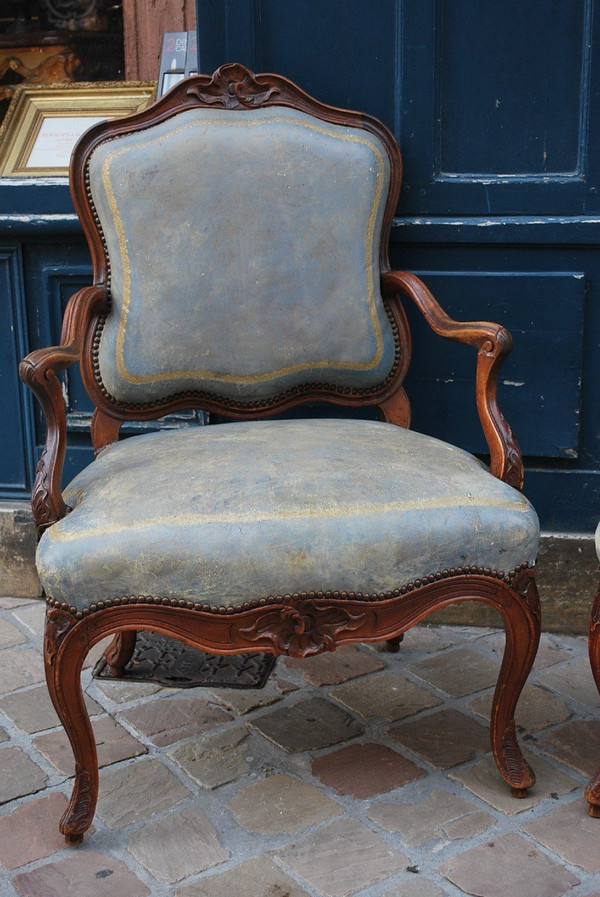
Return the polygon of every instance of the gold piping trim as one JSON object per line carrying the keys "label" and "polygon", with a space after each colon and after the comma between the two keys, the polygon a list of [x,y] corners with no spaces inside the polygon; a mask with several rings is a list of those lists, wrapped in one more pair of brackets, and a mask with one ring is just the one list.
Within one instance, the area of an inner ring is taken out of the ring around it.
{"label": "gold piping trim", "polygon": [[[336,130],[304,121],[303,126],[337,139],[363,144],[372,150],[377,160],[376,190],[370,214],[365,242],[365,251],[367,274],[367,298],[371,320],[376,340],[376,351],[372,361],[359,363],[320,361],[303,362],[265,374],[241,376],[230,374],[217,374],[208,370],[189,370],[165,373],[159,377],[155,374],[137,375],[127,370],[124,355],[125,331],[129,312],[131,288],[131,271],[124,228],[112,187],[109,174],[109,165],[119,156],[129,151],[132,147],[124,147],[107,155],[102,165],[102,181],[114,219],[123,270],[123,306],[117,334],[117,368],[121,376],[126,382],[139,384],[151,382],[160,383],[164,381],[194,377],[220,381],[246,384],[265,381],[315,367],[360,370],[372,370],[380,363],[383,353],[383,338],[375,302],[373,276],[373,234],[383,188],[384,163],[382,153],[374,142],[364,136],[341,134]],[[189,128],[197,127],[198,123],[194,121],[182,125],[175,131],[163,136],[149,138],[141,147],[147,146],[153,142],[161,142]],[[254,121],[227,121],[227,125],[242,126],[257,126],[265,124],[265,119]],[[287,116],[274,116],[266,119],[266,123],[283,122],[298,123],[298,118]],[[202,124],[223,124],[225,119],[206,119]]]}
{"label": "gold piping trim", "polygon": [[[462,495],[445,499],[442,506],[436,498],[418,500],[393,502],[343,508],[316,509],[310,508],[283,510],[276,512],[245,512],[196,515],[171,515],[139,521],[133,524],[107,524],[94,529],[71,533],[60,532],[61,520],[47,531],[49,538],[55,542],[72,541],[128,531],[169,525],[184,526],[225,524],[229,525],[238,524],[301,519],[330,518],[379,514],[397,511],[406,512],[416,510],[434,509],[442,513],[446,509],[464,506],[471,508],[503,507],[507,509],[525,512],[530,510],[525,502],[510,502],[500,499],[491,499],[482,504],[474,497],[471,502]],[[85,493],[78,490],[75,494],[85,498]],[[71,497],[65,493],[65,499]],[[65,520],[69,522],[70,514]]]}

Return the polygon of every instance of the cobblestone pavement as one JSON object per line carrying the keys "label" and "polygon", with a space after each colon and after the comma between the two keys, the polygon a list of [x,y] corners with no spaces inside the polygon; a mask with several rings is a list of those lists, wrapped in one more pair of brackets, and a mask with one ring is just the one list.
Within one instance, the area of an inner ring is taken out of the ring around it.
{"label": "cobblestone pavement", "polygon": [[600,897],[600,821],[588,817],[582,788],[600,760],[600,701],[589,671],[585,638],[543,636],[538,659],[517,711],[517,723],[539,782],[524,801],[512,798],[491,760],[486,722],[503,647],[501,630],[424,626],[408,631],[399,654],[388,654],[379,646],[350,647],[301,662],[280,659],[265,689],[256,691],[166,689],[150,684],[99,683],[91,680],[91,659],[83,676],[102,763],[100,797],[94,828],[80,847],[67,848],[56,828],[71,787],[72,757],[44,686],[41,647],[44,606],[39,602],[0,598],[0,897],[143,897],[344,897],[458,897],[464,893],[493,897]]}

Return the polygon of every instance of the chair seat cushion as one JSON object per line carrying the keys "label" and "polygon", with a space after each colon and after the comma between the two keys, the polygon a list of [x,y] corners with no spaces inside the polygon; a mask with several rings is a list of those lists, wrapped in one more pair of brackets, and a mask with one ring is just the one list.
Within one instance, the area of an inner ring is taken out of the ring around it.
{"label": "chair seat cushion", "polygon": [[535,559],[538,545],[538,521],[534,510],[520,493],[492,476],[477,459],[460,449],[424,435],[376,421],[318,420],[235,423],[160,432],[126,439],[105,449],[67,488],[64,499],[74,510],[44,533],[38,548],[38,570],[47,595],[82,610],[93,603],[126,595],[150,595],[218,606],[237,606],[269,597],[314,591],[387,592],[449,568],[473,566],[506,572]]}

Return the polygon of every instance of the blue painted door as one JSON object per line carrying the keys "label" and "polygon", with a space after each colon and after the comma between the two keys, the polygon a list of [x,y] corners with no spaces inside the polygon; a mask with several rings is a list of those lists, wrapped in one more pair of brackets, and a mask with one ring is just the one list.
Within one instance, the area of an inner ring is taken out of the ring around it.
{"label": "blue painted door", "polygon": [[[600,517],[600,404],[598,400],[600,324],[600,163],[599,102],[600,85],[599,0],[495,0],[494,4],[473,0],[345,0],[293,0],[198,0],[200,68],[209,72],[224,62],[241,61],[255,70],[285,73],[317,98],[339,106],[363,109],[381,118],[396,134],[405,160],[405,181],[392,236],[392,264],[418,272],[453,316],[464,319],[485,319],[503,322],[513,333],[516,347],[503,372],[499,399],[519,438],[527,462],[526,492],[537,505],[545,529],[591,531]],[[477,453],[485,450],[474,406],[474,357],[464,348],[442,343],[411,312],[416,356],[406,385],[413,404],[415,428],[451,440]]]}
{"label": "blue painted door", "polygon": [[[200,68],[207,73],[226,61],[241,61],[257,71],[281,71],[324,102],[368,111],[382,119],[397,135],[405,160],[405,182],[392,234],[392,264],[419,272],[454,317],[502,321],[513,333],[516,347],[503,372],[499,399],[519,438],[526,460],[526,488],[547,530],[591,532],[600,517],[600,256],[600,0],[376,0],[289,0],[198,0]],[[0,411],[4,423],[0,438],[0,497],[26,497],[44,437],[43,421],[16,375],[16,360],[29,350],[59,340],[61,309],[68,296],[91,278],[89,256],[64,183],[0,181]],[[407,383],[417,428],[483,453],[484,447],[474,406],[474,357],[468,349],[440,342],[410,310],[416,355]],[[66,384],[70,445],[65,474],[68,478],[90,459],[89,435],[90,405],[76,373],[69,371]]]}

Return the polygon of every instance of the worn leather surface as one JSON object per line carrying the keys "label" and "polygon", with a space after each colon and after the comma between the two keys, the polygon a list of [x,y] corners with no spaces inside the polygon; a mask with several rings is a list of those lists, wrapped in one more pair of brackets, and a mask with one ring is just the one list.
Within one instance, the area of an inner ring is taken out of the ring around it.
{"label": "worn leather surface", "polygon": [[325,382],[338,386],[371,387],[385,379],[393,363],[393,338],[379,290],[379,248],[381,225],[389,184],[389,161],[379,138],[359,129],[330,124],[294,110],[279,107],[248,110],[194,109],[146,130],[107,141],[94,151],[89,168],[92,193],[110,257],[112,306],[102,334],[99,353],[100,374],[110,393],[120,401],[140,402],[160,399],[183,390],[199,390],[247,401],[258,400],[299,384]]}
{"label": "worn leather surface", "polygon": [[536,513],[522,494],[491,476],[478,460],[454,446],[383,422],[320,420],[235,423],[160,432],[127,439],[108,448],[69,485],[64,498],[75,510],[44,533],[38,547],[38,570],[47,595],[80,608],[106,598],[135,594],[177,598],[218,605],[234,605],[267,597],[305,591],[334,590],[373,593],[398,588],[415,579],[453,567],[475,565],[505,571],[536,558],[539,534]]}

